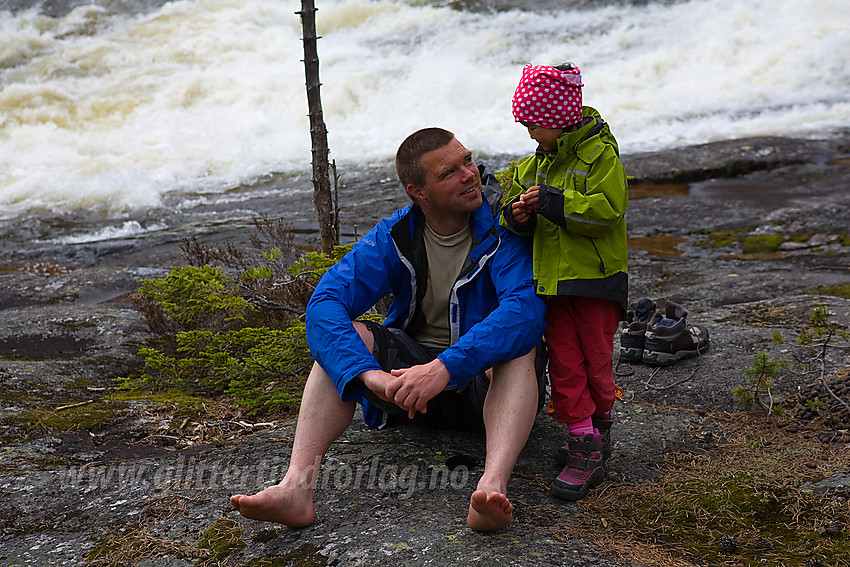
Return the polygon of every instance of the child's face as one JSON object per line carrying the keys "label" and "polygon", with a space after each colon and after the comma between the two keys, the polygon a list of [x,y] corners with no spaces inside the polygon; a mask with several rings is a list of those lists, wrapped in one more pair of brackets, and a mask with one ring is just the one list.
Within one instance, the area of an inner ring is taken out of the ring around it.
{"label": "child's face", "polygon": [[527,128],[530,137],[536,141],[546,151],[557,151],[557,140],[563,131],[562,127],[554,129],[541,127],[534,124],[524,124]]}

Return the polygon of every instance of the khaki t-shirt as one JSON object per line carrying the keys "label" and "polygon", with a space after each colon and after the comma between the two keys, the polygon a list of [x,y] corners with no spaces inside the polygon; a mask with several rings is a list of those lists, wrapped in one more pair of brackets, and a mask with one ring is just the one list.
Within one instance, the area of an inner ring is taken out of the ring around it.
{"label": "khaki t-shirt", "polygon": [[471,230],[469,226],[452,235],[443,236],[436,233],[425,223],[424,240],[429,265],[426,291],[422,301],[421,309],[425,317],[425,323],[413,338],[423,346],[444,349],[450,345],[449,302],[452,288],[471,249],[472,241]]}

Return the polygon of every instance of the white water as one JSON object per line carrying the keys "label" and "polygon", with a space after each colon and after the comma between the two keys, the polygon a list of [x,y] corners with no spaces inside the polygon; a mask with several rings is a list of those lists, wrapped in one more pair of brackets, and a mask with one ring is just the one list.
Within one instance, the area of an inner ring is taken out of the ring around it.
{"label": "white water", "polygon": [[[437,125],[453,130],[465,145],[481,154],[521,154],[535,147],[510,115],[510,99],[524,63],[574,62],[583,70],[585,103],[597,108],[611,125],[624,154],[752,135],[827,136],[850,125],[850,13],[845,0],[694,0],[673,5],[605,8],[579,12],[474,14],[392,0],[317,0],[323,107],[333,159],[343,166],[389,162],[402,138],[419,127]],[[77,8],[64,18],[52,19],[31,13],[0,12],[0,219],[22,218],[35,210],[59,214],[79,209],[94,210],[109,218],[157,207],[168,194],[204,199],[274,172],[299,172],[309,168],[310,150],[298,0],[182,0],[147,14],[114,15],[92,6]]]}

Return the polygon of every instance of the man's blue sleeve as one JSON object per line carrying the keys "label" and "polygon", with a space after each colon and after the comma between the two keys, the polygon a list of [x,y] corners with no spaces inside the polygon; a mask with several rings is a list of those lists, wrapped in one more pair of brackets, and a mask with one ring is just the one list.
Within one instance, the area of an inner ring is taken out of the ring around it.
{"label": "man's blue sleeve", "polygon": [[354,328],[351,322],[364,313],[386,294],[389,288],[391,258],[387,258],[387,254],[396,254],[394,247],[385,246],[384,237],[389,238],[388,234],[379,232],[376,227],[356,243],[353,249],[325,273],[316,288],[307,306],[306,319],[307,340],[311,353],[317,362],[331,378],[343,402],[360,400],[367,389],[356,376],[365,370],[380,369],[379,365]]}

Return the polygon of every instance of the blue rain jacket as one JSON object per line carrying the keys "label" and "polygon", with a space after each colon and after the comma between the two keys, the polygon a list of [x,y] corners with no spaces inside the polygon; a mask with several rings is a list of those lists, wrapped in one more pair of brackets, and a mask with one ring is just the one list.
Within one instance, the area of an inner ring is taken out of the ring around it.
{"label": "blue rain jacket", "polygon": [[[383,220],[359,240],[348,254],[323,275],[307,306],[307,339],[312,355],[333,381],[343,401],[361,401],[366,424],[377,428],[384,420],[383,411],[362,397],[367,387],[356,377],[360,372],[381,368],[350,323],[391,291],[393,300],[383,325],[402,329],[412,336],[424,320],[419,305],[424,295],[428,269],[423,234],[425,219],[420,208],[412,203]],[[541,341],[544,328],[545,303],[535,295],[533,284],[531,242],[500,227],[494,217],[498,212],[501,189],[492,174],[480,167],[484,192],[483,205],[472,215],[473,247],[452,290],[450,302],[451,345],[438,356],[452,376],[448,387],[465,388],[477,374],[499,362],[525,355]]]}

